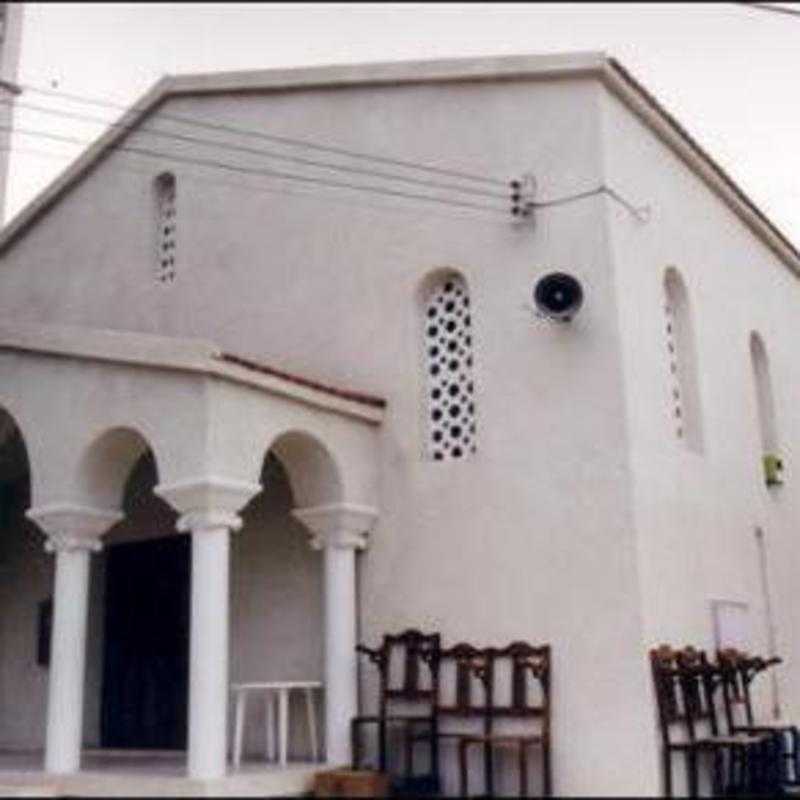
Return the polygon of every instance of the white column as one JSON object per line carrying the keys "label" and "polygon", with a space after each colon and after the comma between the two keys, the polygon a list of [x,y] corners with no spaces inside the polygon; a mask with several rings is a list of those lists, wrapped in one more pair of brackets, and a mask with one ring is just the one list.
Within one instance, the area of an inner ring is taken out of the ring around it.
{"label": "white column", "polygon": [[188,774],[190,778],[209,779],[223,777],[226,771],[229,687],[228,679],[229,643],[229,556],[230,532],[238,530],[242,523],[236,512],[261,489],[259,485],[212,478],[204,478],[167,486],[160,486],[154,491],[183,513],[177,522],[178,531],[191,533],[192,542],[188,747]]}
{"label": "white column", "polygon": [[348,504],[336,504],[296,510],[292,513],[313,532],[312,547],[324,550],[324,561],[325,723],[326,761],[332,765],[349,765],[351,759],[350,720],[358,714],[356,639],[357,618],[355,552],[366,546],[366,536],[378,515],[372,508]]}
{"label": "white column", "polygon": [[86,631],[87,627],[90,553],[101,549],[100,536],[123,517],[120,513],[73,506],[60,505],[33,509],[27,513],[47,534],[46,550],[55,553],[54,615],[51,641],[46,740],[45,771],[55,773],[71,773],[79,770],[83,722],[83,700],[85,677]]}

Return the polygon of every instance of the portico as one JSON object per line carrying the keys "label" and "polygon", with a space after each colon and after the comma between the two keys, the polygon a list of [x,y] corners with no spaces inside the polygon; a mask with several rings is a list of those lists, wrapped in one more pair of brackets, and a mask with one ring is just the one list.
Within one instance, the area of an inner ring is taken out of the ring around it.
{"label": "portico", "polygon": [[44,771],[56,775],[72,775],[81,768],[91,558],[102,549],[107,533],[124,517],[122,498],[126,478],[144,453],[152,452],[159,477],[154,493],[177,512],[176,531],[191,538],[190,624],[187,777],[195,781],[217,781],[228,773],[229,730],[230,540],[242,526],[242,511],[262,489],[260,477],[266,452],[276,454],[287,472],[295,504],[293,515],[309,533],[311,547],[323,550],[324,746],[329,765],[349,760],[349,718],[356,713],[356,552],[364,548],[378,518],[375,443],[385,404],[379,399],[318,384],[220,353],[213,345],[203,342],[97,330],[16,326],[0,328],[0,403],[15,424],[25,445],[30,470],[31,506],[26,515],[45,533],[47,550],[55,555],[54,600],[47,706]]}

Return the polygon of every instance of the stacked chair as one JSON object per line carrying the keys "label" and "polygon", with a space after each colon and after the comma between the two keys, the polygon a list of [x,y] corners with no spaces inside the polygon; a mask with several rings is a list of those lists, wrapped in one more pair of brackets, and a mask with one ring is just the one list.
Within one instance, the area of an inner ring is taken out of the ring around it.
{"label": "stacked chair", "polygon": [[[360,768],[363,754],[362,737],[365,726],[377,726],[377,765],[383,772],[389,767],[387,730],[390,725],[400,726],[403,735],[404,773],[393,780],[394,794],[416,796],[438,793],[441,787],[439,742],[447,741],[456,746],[459,764],[460,796],[467,796],[469,788],[468,754],[472,748],[480,748],[486,793],[492,795],[495,789],[494,753],[501,749],[515,754],[519,778],[519,796],[528,797],[528,755],[537,748],[541,754],[543,768],[542,783],[544,796],[550,796],[552,789],[550,750],[550,696],[551,662],[549,645],[535,646],[519,640],[504,647],[478,647],[465,642],[443,649],[439,634],[423,634],[418,631],[406,631],[401,634],[384,636],[382,645],[374,650],[360,645],[358,651],[368,657],[379,673],[378,714],[353,718],[353,769]],[[413,714],[397,714],[386,711],[390,701],[423,703],[426,710]],[[421,744],[429,751],[429,773],[415,774],[414,751]],[[391,658],[386,651],[399,647],[405,652],[394,662],[399,665],[397,686],[391,682]],[[514,721],[524,732],[501,730],[503,721]],[[419,687],[423,664],[427,672],[425,688]],[[506,686],[500,676],[507,676]]]}
{"label": "stacked chair", "polygon": [[717,660],[723,676],[724,703],[727,723],[730,731],[738,733],[761,734],[775,734],[781,741],[781,781],[784,786],[800,786],[800,764],[798,760],[800,752],[800,733],[797,726],[778,722],[755,721],[750,691],[750,685],[755,677],[769,668],[781,663],[781,659],[777,657],[767,659],[757,656],[752,656],[733,648],[717,650]]}
{"label": "stacked chair", "polygon": [[[666,644],[649,651],[656,696],[662,741],[666,797],[673,797],[673,759],[676,754],[685,759],[689,797],[697,797],[699,793],[700,762],[709,760],[712,767],[712,793],[716,796],[772,796],[783,793],[785,770],[782,765],[782,745],[779,731],[771,728],[736,727],[731,724],[732,711],[728,706],[728,699],[733,697],[732,672],[728,665],[709,663],[704,651],[689,647],[677,651]],[[719,709],[720,702],[726,706],[724,716]],[[724,717],[726,730],[720,722]]]}
{"label": "stacked chair", "polygon": [[[435,654],[441,651],[440,633],[423,633],[412,628],[397,634],[386,634],[377,649],[358,644],[356,649],[359,654],[365,655],[378,672],[378,710],[376,715],[361,715],[352,719],[351,726],[353,769],[359,769],[362,759],[362,741],[364,729],[371,727],[377,729],[377,767],[382,774],[388,771],[389,728],[400,728],[404,743],[405,760],[403,777],[395,778],[393,787],[396,794],[435,794],[439,791],[437,718],[433,712],[436,704],[438,679]],[[429,772],[422,775],[414,774],[414,743],[421,738],[430,744]],[[427,670],[427,681],[422,677]],[[418,709],[412,712],[409,707]]]}

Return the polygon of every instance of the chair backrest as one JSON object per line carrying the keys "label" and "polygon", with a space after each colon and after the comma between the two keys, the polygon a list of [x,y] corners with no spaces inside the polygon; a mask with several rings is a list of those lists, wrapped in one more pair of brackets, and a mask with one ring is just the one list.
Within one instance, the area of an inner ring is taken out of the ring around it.
{"label": "chair backrest", "polygon": [[[437,699],[436,710],[438,714],[472,717],[488,717],[493,706],[494,674],[494,662],[497,651],[494,647],[478,648],[468,643],[462,642],[449,648],[440,650],[436,664],[437,684],[441,681],[442,668],[452,661],[455,669],[455,693],[453,702],[448,702],[442,699],[441,694]],[[475,691],[476,685],[480,686],[480,691]]]}
{"label": "chair backrest", "polygon": [[[387,699],[414,701],[434,701],[435,681],[431,679],[423,683],[421,668],[423,664],[430,673],[430,661],[425,657],[429,654],[438,652],[441,648],[441,637],[439,633],[423,633],[415,629],[409,629],[399,634],[385,634],[382,647],[387,654],[387,663],[385,693]],[[396,671],[394,660],[395,655],[399,657]]]}
{"label": "chair backrest", "polygon": [[683,727],[690,742],[697,741],[700,726],[707,722],[712,734],[718,733],[718,723],[714,701],[715,690],[720,685],[718,676],[712,665],[708,663],[705,653],[690,646],[677,650],[666,644],[650,650],[650,657],[662,736],[665,746],[672,742],[671,731],[673,727]]}
{"label": "chair backrest", "polygon": [[[425,633],[415,629],[409,629],[397,634],[385,634],[379,648],[373,650],[360,644],[356,650],[367,655],[371,662],[375,664],[379,672],[380,679],[379,714],[385,715],[389,701],[422,702],[434,703],[437,695],[437,689],[434,665],[435,661],[431,656],[440,650],[441,635],[437,632]],[[428,681],[423,680],[423,665],[428,675]]]}
{"label": "chair backrest", "polygon": [[[749,684],[743,680],[742,671],[743,663],[748,654],[735,648],[725,648],[717,651],[717,661],[723,677],[723,694],[725,705],[725,712],[729,730],[733,731],[737,726],[742,725],[753,726],[753,718],[749,695]],[[745,717],[741,721],[736,711],[743,708]]]}
{"label": "chair backrest", "polygon": [[[518,641],[501,650],[498,657],[511,659],[511,703],[508,711],[513,716],[528,717],[542,717],[545,727],[549,728],[551,694],[551,649],[549,644],[535,646],[526,642]],[[538,702],[531,700],[531,689],[535,685],[538,689]]]}
{"label": "chair backrest", "polygon": [[717,651],[717,660],[725,678],[725,696],[726,714],[730,726],[737,724],[735,709],[743,707],[747,726],[754,726],[754,719],[750,690],[750,685],[752,681],[758,674],[767,669],[783,662],[779,657],[766,658],[751,655],[743,651],[732,648],[726,648]]}
{"label": "chair backrest", "polygon": [[[443,699],[443,691],[436,706],[437,714],[449,717],[469,717],[483,720],[485,733],[490,733],[497,718],[541,718],[543,735],[549,734],[551,687],[551,649],[549,645],[533,645],[526,642],[517,641],[501,648],[491,647],[479,648],[464,642],[440,651],[437,672],[437,686],[442,680],[443,667],[452,662],[454,669],[454,692],[451,700]],[[509,679],[507,701],[499,696],[503,686],[501,676],[507,674]]]}

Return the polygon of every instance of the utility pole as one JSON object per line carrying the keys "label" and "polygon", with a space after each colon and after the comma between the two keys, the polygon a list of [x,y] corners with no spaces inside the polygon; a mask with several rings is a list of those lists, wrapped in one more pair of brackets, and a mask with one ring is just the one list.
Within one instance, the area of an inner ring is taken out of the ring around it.
{"label": "utility pole", "polygon": [[12,100],[22,91],[17,84],[20,53],[24,4],[20,2],[0,2],[0,97],[3,101],[0,105],[0,126],[6,130],[0,131],[0,223],[5,223],[6,192],[8,180],[11,137],[10,129],[13,119],[14,108]]}

